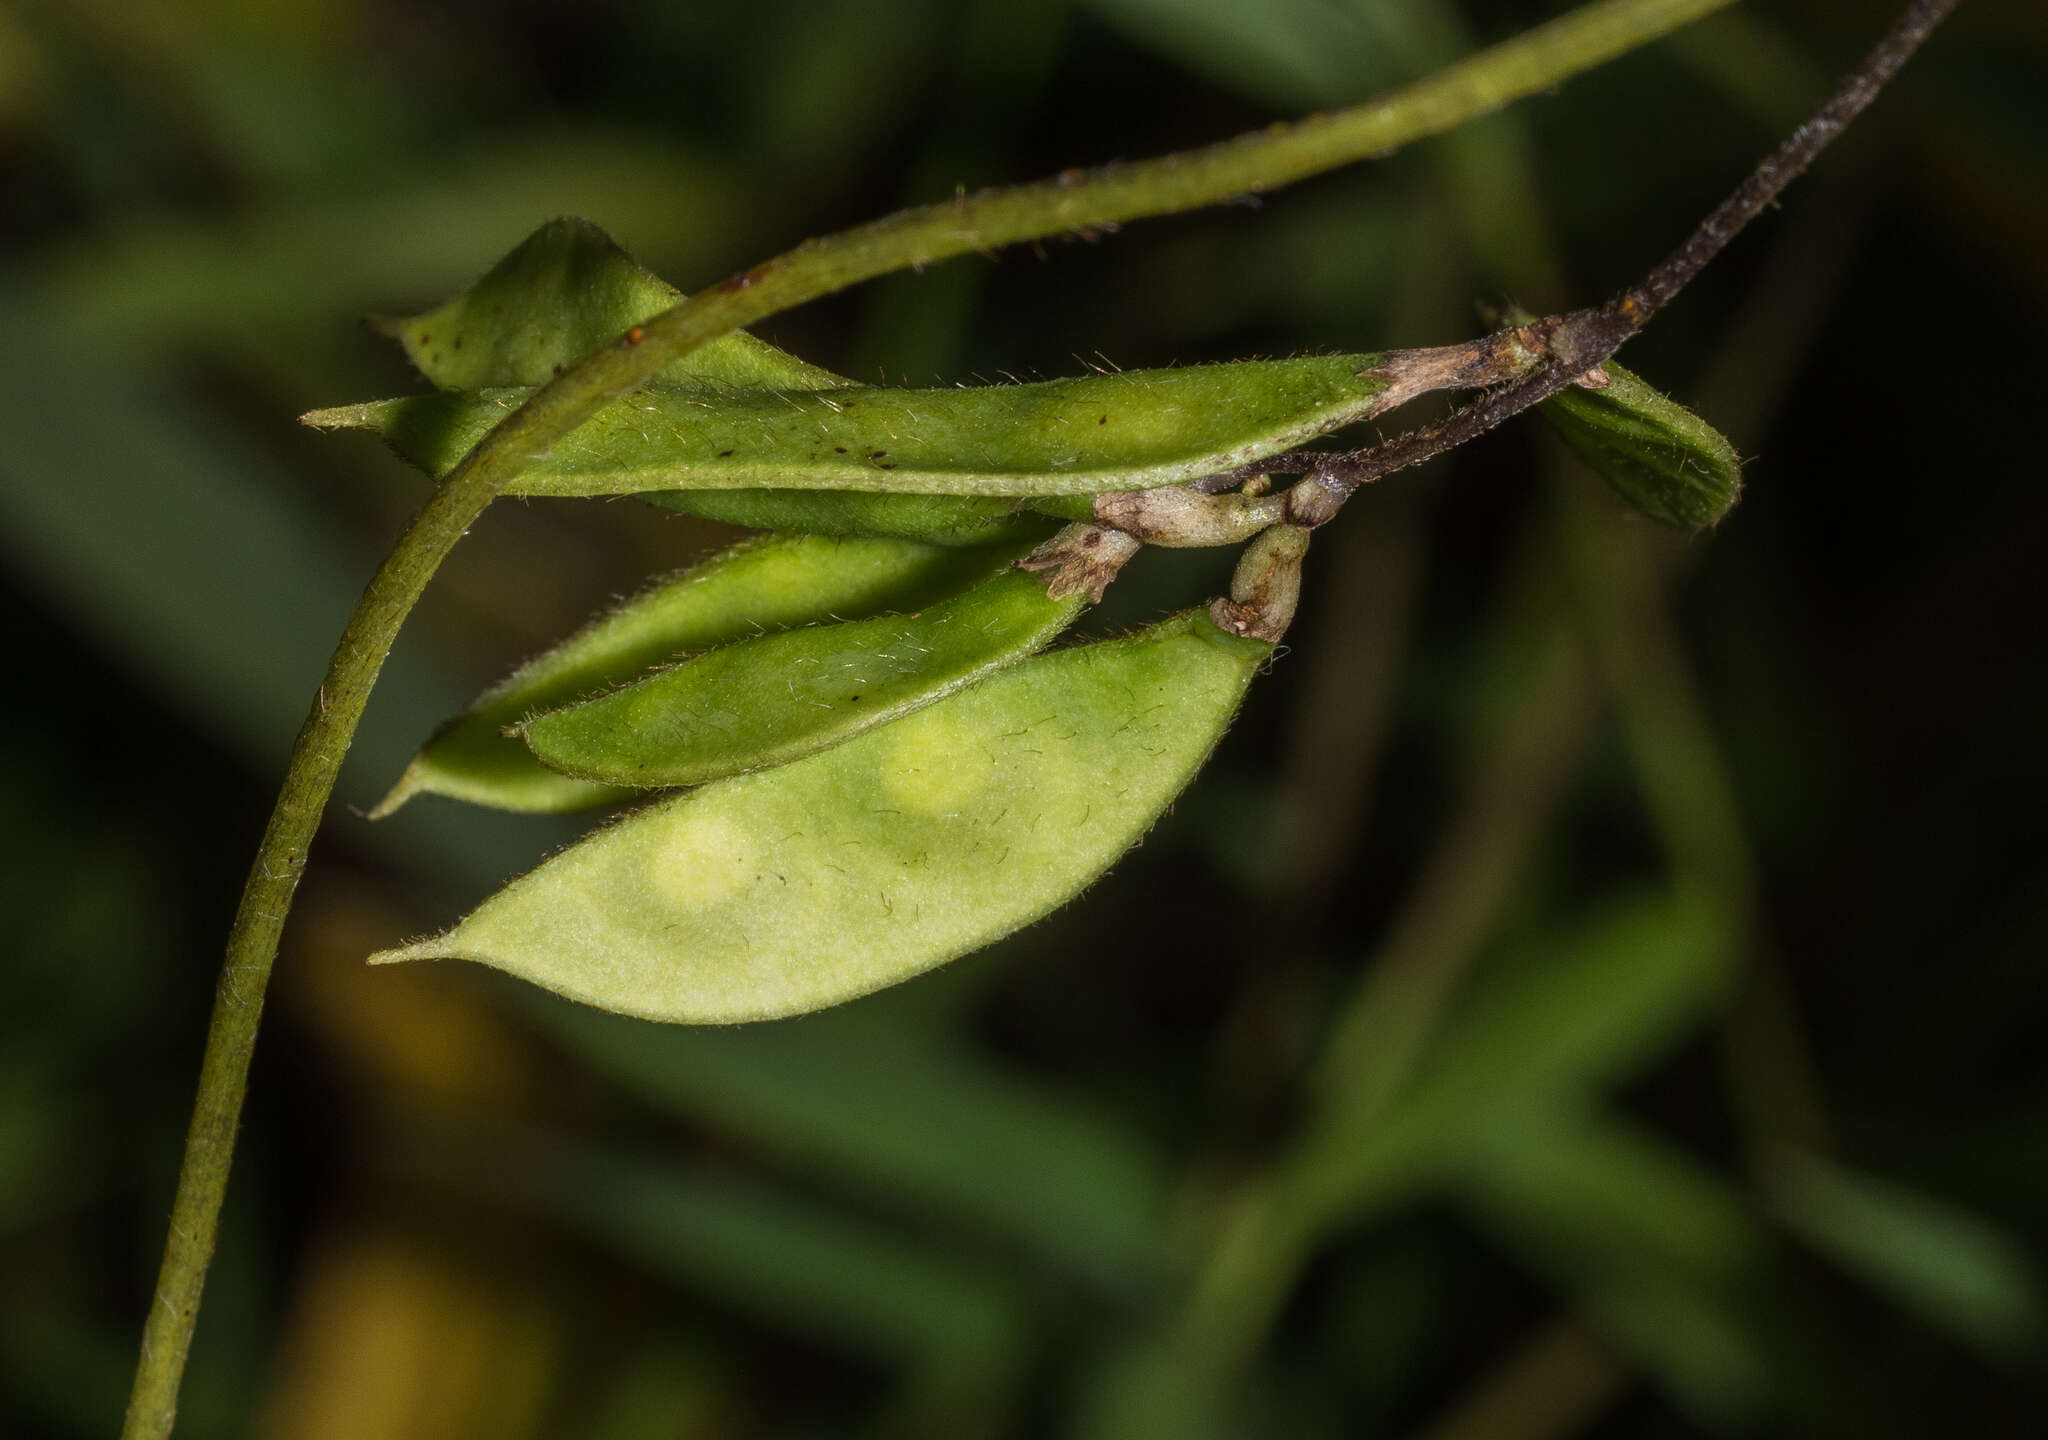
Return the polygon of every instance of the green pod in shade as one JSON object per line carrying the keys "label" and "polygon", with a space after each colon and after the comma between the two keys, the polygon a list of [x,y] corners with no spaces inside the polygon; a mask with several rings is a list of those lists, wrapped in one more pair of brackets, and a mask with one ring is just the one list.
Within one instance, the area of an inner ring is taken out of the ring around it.
{"label": "green pod in shade", "polygon": [[[442,390],[468,391],[507,386],[538,386],[636,325],[681,303],[683,294],[637,264],[600,228],[581,219],[563,218],[542,226],[500,261],[470,289],[426,313],[408,318],[374,317],[371,324],[398,341],[422,375]],[[721,336],[678,359],[661,373],[671,382],[810,389],[853,383],[740,331]]]}
{"label": "green pod in shade", "polygon": [[1029,502],[996,497],[759,489],[654,491],[639,497],[659,506],[703,518],[754,528],[833,535],[879,536],[912,539],[939,545],[984,545],[1047,537],[1055,527],[1044,515],[1021,508]]}
{"label": "green pod in shade", "polygon": [[928,705],[1046,646],[1085,608],[1081,597],[1049,599],[1044,578],[1009,570],[919,612],[805,627],[734,643],[687,659],[621,689],[538,715],[517,728],[530,749],[547,767],[588,781],[646,788],[696,784],[801,758]]}
{"label": "green pod in shade", "polygon": [[[540,385],[593,350],[683,300],[682,293],[633,261],[603,230],[583,219],[559,219],[542,226],[466,292],[417,317],[373,319],[374,326],[398,341],[421,374],[444,391]],[[1050,530],[1011,501],[962,496],[930,496],[737,489],[728,491],[654,492],[642,497],[672,510],[752,528],[822,534],[914,539],[944,545],[978,545],[1041,537]],[[855,382],[805,362],[744,332],[732,332],[681,357],[660,374],[664,381],[787,390],[853,388]]]}
{"label": "green pod in shade", "polygon": [[631,792],[565,776],[545,768],[506,728],[540,712],[634,680],[683,655],[826,619],[914,611],[985,578],[1015,553],[941,548],[899,540],[774,535],[743,543],[643,592],[530,662],[437,731],[371,815],[385,817],[415,795],[437,794],[499,809],[537,813],[569,812],[624,799]]}
{"label": "green pod in shade", "polygon": [[894,984],[1015,931],[1077,895],[1144,834],[1198,770],[1236,711],[1249,680],[1274,647],[1226,634],[1198,610],[1121,639],[1048,653],[1016,664],[921,711],[800,761],[719,781],[641,810],[562,852],[502,891],[445,934],[374,955],[375,962],[455,957],[493,966],[582,1002],[651,1020],[726,1024],[806,1013]]}
{"label": "green pod in shade", "polygon": [[1605,388],[1568,387],[1538,407],[1568,445],[1622,497],[1649,516],[1674,527],[1695,528],[1715,524],[1734,506],[1741,488],[1740,459],[1731,443],[1719,431],[1630,372],[1610,362],[1602,367],[1609,380]]}
{"label": "green pod in shade", "polygon": [[[698,385],[652,384],[604,407],[535,461],[507,489],[514,495],[582,496],[711,489],[829,490],[1028,497],[1151,488],[1209,476],[1288,449],[1373,413],[1388,382],[1372,372],[1382,357],[1351,354],[1099,374],[1026,384],[918,389],[867,387],[801,391]],[[443,476],[531,391],[516,388],[409,397],[311,412],[302,421],[319,428],[367,428],[432,476]]]}

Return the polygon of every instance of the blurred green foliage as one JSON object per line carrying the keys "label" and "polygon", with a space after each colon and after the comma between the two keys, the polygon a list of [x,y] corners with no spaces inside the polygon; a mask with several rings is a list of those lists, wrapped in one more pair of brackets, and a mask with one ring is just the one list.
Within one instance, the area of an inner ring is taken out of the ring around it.
{"label": "blurred green foliage", "polygon": [[[182,1417],[186,1436],[1175,1435],[2031,1435],[2046,1427],[2037,1272],[2048,1221],[2048,854],[2043,845],[2048,517],[2029,431],[2048,307],[2048,19],[2032,0],[1972,0],[1835,156],[1628,353],[1628,364],[1732,436],[1749,461],[1744,502],[1707,541],[1654,534],[1526,424],[1356,499],[1310,558],[1303,620],[1214,766],[1145,846],[1073,909],[930,978],[826,1015],[752,1030],[668,1030],[581,1011],[472,972],[363,972],[363,954],[445,921],[570,832],[425,801],[374,827],[337,808],[289,937]],[[1398,82],[1549,13],[1494,0],[1380,0],[609,4],[22,0],[0,7],[0,548],[16,646],[0,827],[11,941],[0,1045],[0,1434],[111,1434],[155,1263],[220,937],[285,749],[348,607],[420,490],[395,459],[296,431],[300,411],[404,388],[407,367],[358,317],[417,311],[460,289],[545,218],[586,215],[683,289],[900,202],[1198,142]],[[1473,302],[1548,308],[1600,298],[1660,258],[1880,27],[1884,8],[1795,0],[1722,16],[1536,102],[1408,153],[1241,206],[892,279],[773,322],[767,338],[855,378],[923,383],[1448,341],[1474,332]],[[367,805],[440,716],[604,603],[732,533],[634,504],[502,503],[446,568],[385,675],[343,789]],[[1135,624],[1218,591],[1227,556],[1145,555],[1113,589],[1104,624]]]}

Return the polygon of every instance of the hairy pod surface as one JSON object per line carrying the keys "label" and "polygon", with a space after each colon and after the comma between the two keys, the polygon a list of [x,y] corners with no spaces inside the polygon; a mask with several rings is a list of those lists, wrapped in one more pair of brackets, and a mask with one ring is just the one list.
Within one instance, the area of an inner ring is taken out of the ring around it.
{"label": "hairy pod surface", "polygon": [[570,812],[627,798],[627,790],[568,777],[545,768],[506,728],[544,711],[641,678],[651,668],[695,652],[826,619],[918,610],[986,576],[1013,553],[946,549],[905,541],[774,535],[742,543],[644,591],[528,663],[438,730],[372,814],[386,816],[416,794],[437,794],[495,808],[534,813]]}
{"label": "hairy pod surface", "polygon": [[941,545],[986,545],[1048,536],[1055,527],[1049,518],[1029,508],[1029,500],[992,497],[828,491],[786,491],[767,489],[653,491],[640,497],[659,506],[703,518],[754,528],[832,535],[894,537]]}
{"label": "hairy pod surface", "polygon": [[798,759],[922,708],[1046,646],[1086,607],[1081,596],[1049,599],[1044,581],[1009,568],[1005,551],[1000,573],[914,614],[820,624],[745,640],[695,656],[611,693],[533,717],[518,729],[535,756],[549,768],[587,781],[644,788],[691,785]]}
{"label": "hairy pod surface", "polygon": [[[928,389],[865,387],[807,391],[656,383],[602,409],[533,463],[507,492],[526,495],[591,496],[683,489],[844,490],[1025,497],[1149,489],[1231,470],[1372,415],[1388,382],[1369,373],[1380,357],[1354,354],[1099,374],[1026,384]],[[532,391],[515,388],[406,397],[309,413],[302,420],[317,428],[369,428],[430,475],[442,476]]]}
{"label": "hairy pod surface", "polygon": [[1696,528],[1717,523],[1734,505],[1741,489],[1740,458],[1731,443],[1712,425],[1611,361],[1602,367],[1610,382],[1604,388],[1568,387],[1538,407],[1569,445],[1618,494],[1649,516],[1676,528]]}
{"label": "hairy pod surface", "polygon": [[[603,344],[615,343],[634,326],[681,302],[684,294],[634,262],[603,230],[587,221],[561,218],[540,228],[466,292],[417,317],[374,319],[375,326],[398,341],[421,374],[443,391],[538,386]],[[765,530],[923,540],[932,544],[975,545],[1041,538],[1051,530],[1030,512],[1029,501],[971,496],[739,489],[650,491],[641,498],[682,513]],[[724,336],[683,356],[660,374],[665,382],[785,391],[858,388],[855,382],[807,363],[742,331]],[[1063,519],[1086,518],[1049,498],[1043,505]]]}
{"label": "hairy pod surface", "polygon": [[458,957],[493,966],[580,1001],[649,1019],[722,1024],[806,1013],[899,982],[1010,933],[1072,898],[1140,838],[1192,777],[1223,732],[1271,645],[1225,634],[1198,610],[1128,637],[1037,656],[883,728],[788,765],[725,779],[652,806],[566,850],[488,900],[448,933],[372,956],[377,961]]}

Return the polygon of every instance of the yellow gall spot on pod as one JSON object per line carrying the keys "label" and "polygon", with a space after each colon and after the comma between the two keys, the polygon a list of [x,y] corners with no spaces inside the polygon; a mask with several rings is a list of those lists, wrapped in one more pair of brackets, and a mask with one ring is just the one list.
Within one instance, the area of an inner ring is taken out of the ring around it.
{"label": "yellow gall spot on pod", "polygon": [[378,955],[378,961],[457,957],[495,966],[579,1000],[651,1019],[719,1025],[806,1013],[903,980],[1024,926],[1080,892],[1148,829],[1212,748],[1272,645],[1233,638],[1196,611],[1129,636],[1022,661],[917,713],[801,760],[712,783],[642,810],[564,852],[487,901],[449,933]]}
{"label": "yellow gall spot on pod", "polygon": [[983,737],[952,722],[943,710],[929,710],[897,722],[889,731],[895,737],[885,760],[882,777],[884,790],[893,804],[903,809],[933,816],[957,813],[987,787],[994,777],[995,763]]}
{"label": "yellow gall spot on pod", "polygon": [[730,816],[711,811],[693,816],[651,854],[649,881],[654,892],[673,906],[690,911],[706,909],[745,893],[759,872],[756,842],[746,827]]}

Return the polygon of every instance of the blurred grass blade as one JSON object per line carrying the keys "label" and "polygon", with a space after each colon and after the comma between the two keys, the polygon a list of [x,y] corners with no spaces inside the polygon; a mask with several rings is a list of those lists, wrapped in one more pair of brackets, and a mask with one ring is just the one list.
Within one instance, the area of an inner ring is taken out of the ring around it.
{"label": "blurred grass blade", "polygon": [[715,1347],[688,1333],[657,1338],[606,1368],[596,1404],[591,1405],[584,1440],[647,1440],[654,1435],[714,1435],[728,1422],[737,1403],[730,1361]]}
{"label": "blurred grass blade", "polygon": [[1712,912],[1681,897],[1645,893],[1598,906],[1569,930],[1540,938],[1507,956],[1485,975],[1424,1066],[1413,1101],[1416,1106],[1541,1105],[1629,1078],[1699,1020],[1728,978],[1733,953]]}
{"label": "blurred grass blade", "polygon": [[1407,5],[1334,5],[1325,0],[1270,0],[1252,7],[1233,0],[1089,0],[1088,6],[1107,23],[1198,74],[1292,113],[1311,106],[1344,104],[1409,78],[1404,46],[1394,41],[1392,33],[1409,20]]}
{"label": "blurred grass blade", "polygon": [[530,228],[535,216],[569,212],[597,217],[646,252],[692,272],[734,263],[733,238],[760,223],[761,187],[746,184],[726,166],[659,140],[559,130],[467,145],[454,163],[433,159],[395,185],[368,189],[355,180],[308,197],[279,196],[203,217],[140,220],[67,245],[36,268],[31,279],[84,337],[125,346],[188,338],[227,343],[290,365],[312,335],[399,295],[445,293],[476,275],[480,259]]}
{"label": "blurred grass blade", "polygon": [[[253,449],[195,412],[139,355],[89,346],[48,315],[0,299],[0,325],[14,342],[0,349],[0,392],[6,395],[9,483],[0,484],[0,539],[23,582],[171,707],[263,774],[279,771],[321,675],[321,659],[358,596],[370,558],[346,547],[305,486],[294,484]],[[355,743],[338,798],[368,805],[375,795],[357,776],[398,770],[420,733],[462,703],[464,695],[412,639],[394,651]],[[550,840],[472,824],[452,810],[403,835],[387,829],[378,843],[434,856],[439,872],[495,882]]]}
{"label": "blurred grass blade", "polygon": [[1723,1286],[1740,1277],[1758,1257],[1761,1236],[1730,1185],[1654,1135],[1627,1122],[1578,1111],[1558,1111],[1532,1117],[1472,1148],[1459,1162],[1458,1189],[1472,1204],[1512,1226],[1551,1227],[1559,1244],[1553,1250],[1563,1260],[1574,1247],[1593,1258],[1609,1253],[1641,1267],[1688,1277],[1704,1285]]}
{"label": "blurred grass blade", "polygon": [[536,996],[528,1012],[597,1071],[647,1100],[760,1150],[797,1172],[825,1177],[860,1194],[881,1197],[915,1217],[941,1219],[979,1235],[1018,1246],[1101,1289],[1121,1294],[1145,1293],[1164,1272],[1165,1174],[1163,1160],[1139,1132],[1084,1104],[980,1058],[910,1015],[911,992],[897,991],[793,1023],[735,1031],[660,1028]]}
{"label": "blurred grass blade", "polygon": [[1020,1304],[1003,1277],[896,1232],[793,1197],[786,1189],[549,1137],[483,1138],[466,1122],[461,1136],[422,1131],[406,1161],[427,1173],[486,1190],[493,1199],[557,1216],[643,1263],[784,1332],[899,1367],[938,1361],[990,1376],[1008,1370],[1021,1341]]}
{"label": "blurred grass blade", "polygon": [[1762,1236],[1730,1186],[1654,1136],[1629,1124],[1562,1107],[1496,1131],[1458,1161],[1456,1189],[1465,1206],[1532,1268],[1572,1294],[1694,1413],[1714,1421],[1729,1422],[1757,1413],[1771,1389],[1769,1339],[1762,1331],[1757,1288],[1763,1257]]}
{"label": "blurred grass blade", "polygon": [[[24,577],[48,595],[53,607],[133,663],[151,687],[268,769],[281,762],[321,674],[321,656],[360,590],[363,559],[345,547],[307,494],[242,441],[204,420],[142,361],[118,358],[69,338],[55,315],[0,304],[0,327],[10,339],[0,356],[0,384],[6,396],[9,483],[0,486],[0,527]],[[447,685],[426,673],[418,658],[399,654],[392,663],[399,690],[431,694]]]}
{"label": "blurred grass blade", "polygon": [[2042,1332],[2043,1311],[2037,1282],[2026,1254],[2004,1234],[1977,1217],[1912,1190],[1857,1173],[1809,1155],[1793,1157],[1773,1179],[1772,1192],[1777,1213],[1819,1251],[1876,1290],[1999,1361],[2014,1362],[2033,1354]]}
{"label": "blurred grass blade", "polygon": [[937,1359],[965,1367],[998,1369],[1018,1345],[1018,1319],[999,1279],[910,1240],[794,1199],[784,1190],[608,1156],[590,1155],[551,1174],[559,1210],[654,1266],[795,1333],[897,1364]]}
{"label": "blurred grass blade", "polygon": [[1462,1154],[1521,1123],[1524,1116],[1579,1102],[1639,1070],[1700,1019],[1725,984],[1732,953],[1709,911],[1677,898],[1651,895],[1610,902],[1568,930],[1541,938],[1492,966],[1423,1062],[1418,1076],[1389,1112],[1370,1102],[1354,1113],[1342,1091],[1331,1096],[1327,1113],[1286,1167],[1286,1203],[1314,1230],[1408,1194],[1415,1186],[1443,1177]]}

